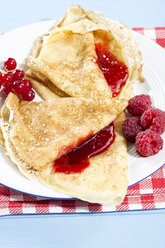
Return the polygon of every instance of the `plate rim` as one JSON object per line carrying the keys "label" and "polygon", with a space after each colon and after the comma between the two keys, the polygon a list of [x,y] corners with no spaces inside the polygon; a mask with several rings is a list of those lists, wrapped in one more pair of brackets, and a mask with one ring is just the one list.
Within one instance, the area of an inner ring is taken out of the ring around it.
{"label": "plate rim", "polygon": [[[30,193],[25,192],[17,189],[15,189],[4,184],[0,183],[0,185],[7,187],[7,188],[18,192],[24,194],[37,197],[42,198],[46,198],[41,200],[45,200],[51,199],[58,200],[80,200],[79,198],[75,198],[71,197],[69,199],[69,195],[68,198],[50,197],[52,196],[47,197],[49,196],[43,196]],[[142,179],[136,182],[131,185],[128,186],[128,189],[133,186],[143,181],[154,174],[155,173],[162,168],[165,164],[164,162],[164,164],[160,166],[160,167],[150,174]]]}

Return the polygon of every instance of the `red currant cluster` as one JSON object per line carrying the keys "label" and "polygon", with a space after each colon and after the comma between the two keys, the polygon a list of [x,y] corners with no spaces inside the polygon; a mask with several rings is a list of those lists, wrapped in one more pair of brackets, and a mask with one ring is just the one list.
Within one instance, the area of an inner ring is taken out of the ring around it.
{"label": "red currant cluster", "polygon": [[22,100],[28,101],[32,101],[34,99],[35,95],[35,93],[33,89],[32,90],[32,85],[30,81],[26,79],[24,79],[24,71],[22,70],[15,70],[17,65],[17,64],[16,60],[12,58],[8,58],[8,60],[4,62],[4,73],[0,72],[0,89],[2,85],[4,87],[3,92],[7,95],[11,92],[19,96],[21,96]]}

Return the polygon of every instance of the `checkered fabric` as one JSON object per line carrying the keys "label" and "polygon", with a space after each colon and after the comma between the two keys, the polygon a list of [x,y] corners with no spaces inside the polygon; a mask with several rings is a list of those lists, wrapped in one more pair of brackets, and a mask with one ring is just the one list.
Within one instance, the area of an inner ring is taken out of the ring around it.
{"label": "checkered fabric", "polygon": [[[156,172],[151,176],[140,182],[128,188],[127,194],[122,204],[116,207],[112,207],[98,204],[94,204],[86,202],[79,200],[59,200],[45,199],[29,195],[23,194],[0,185],[0,215],[25,214],[33,214],[56,213],[96,213],[109,212],[120,211],[135,210],[154,209],[158,209],[165,208],[165,164]],[[153,40],[163,47],[165,47],[165,27],[157,27],[153,28],[134,28],[132,29],[140,33]]]}

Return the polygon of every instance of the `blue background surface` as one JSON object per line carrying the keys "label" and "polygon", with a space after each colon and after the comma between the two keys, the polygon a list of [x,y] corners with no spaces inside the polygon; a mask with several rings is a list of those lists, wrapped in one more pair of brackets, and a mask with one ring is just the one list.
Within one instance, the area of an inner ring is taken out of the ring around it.
{"label": "blue background surface", "polygon": [[[99,247],[108,248],[126,248],[144,248],[165,248],[165,242],[164,234],[165,224],[165,210],[155,210],[151,211],[143,211],[105,214],[87,215],[26,215],[18,216],[0,217],[0,247],[4,248],[15,247],[28,248],[26,247],[36,248],[40,247],[53,248],[89,248],[101,248]],[[43,1],[39,0],[0,0],[0,32],[6,32],[20,26],[44,20],[57,19],[63,15],[65,9],[72,4],[81,4],[82,7],[100,11],[109,18],[123,21],[128,27],[138,27],[165,26],[165,0],[138,0],[140,1],[126,0],[97,1],[92,0],[76,1],[62,0],[58,1],[54,0],[47,0]]]}
{"label": "blue background surface", "polygon": [[79,1],[71,0],[11,0],[0,0],[0,32],[6,32],[17,27],[21,26],[35,22],[52,19],[57,19],[61,17],[66,9],[68,7],[73,4],[80,4],[82,7],[100,11],[107,17],[113,19],[120,20],[130,27],[148,26],[165,26],[165,0],[83,0]]}

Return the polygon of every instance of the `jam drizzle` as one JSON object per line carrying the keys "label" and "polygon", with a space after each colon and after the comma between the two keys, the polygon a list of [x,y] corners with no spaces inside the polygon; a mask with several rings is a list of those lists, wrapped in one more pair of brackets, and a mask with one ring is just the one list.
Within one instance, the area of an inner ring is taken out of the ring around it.
{"label": "jam drizzle", "polygon": [[102,71],[107,82],[110,87],[112,92],[112,96],[115,97],[119,94],[123,86],[125,85],[129,75],[128,70],[128,68],[122,63],[118,61],[114,55],[110,53],[105,44],[101,42],[97,43],[96,42],[95,46],[97,57],[97,62],[99,66],[99,67]]}
{"label": "jam drizzle", "polygon": [[73,149],[62,156],[58,159],[54,161],[53,166],[55,172],[59,172],[67,174],[76,173],[80,173],[84,170],[90,165],[89,158],[90,158],[99,154],[107,150],[114,141],[115,140],[114,125],[115,124],[111,123],[103,129],[90,138],[85,141]]}

